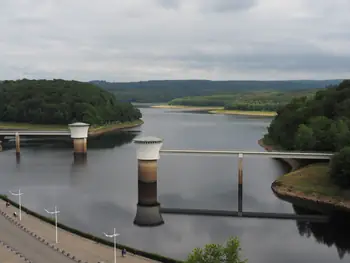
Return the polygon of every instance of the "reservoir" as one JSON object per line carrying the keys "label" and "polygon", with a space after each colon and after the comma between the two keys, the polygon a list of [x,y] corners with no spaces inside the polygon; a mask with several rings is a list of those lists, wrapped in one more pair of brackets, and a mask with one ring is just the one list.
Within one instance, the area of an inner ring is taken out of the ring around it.
{"label": "reservoir", "polygon": [[[266,131],[271,119],[250,117],[201,114],[162,109],[142,108],[144,123],[143,127],[135,128],[138,132],[124,132],[88,143],[88,159],[86,164],[73,164],[72,147],[54,143],[44,143],[22,148],[20,163],[16,163],[15,150],[0,152],[0,193],[7,194],[9,190],[15,191],[21,188],[23,205],[44,215],[46,209],[52,209],[56,204],[60,211],[59,222],[103,238],[103,232],[111,232],[115,226],[120,235],[117,242],[139,249],[183,260],[194,247],[203,246],[208,243],[220,243],[232,236],[238,236],[241,242],[244,256],[251,262],[263,263],[280,262],[288,263],[303,262],[327,263],[332,262],[350,262],[350,232],[349,227],[333,224],[298,223],[292,220],[229,218],[163,215],[165,225],[153,228],[141,228],[133,225],[138,194],[136,148],[131,140],[139,136],[155,136],[164,139],[163,149],[242,150],[264,150],[256,143]],[[161,155],[159,162],[158,181],[159,201],[163,207],[222,209],[237,210],[237,157]],[[279,200],[271,191],[271,183],[279,176],[286,172],[286,168],[278,161],[264,157],[244,157],[244,170],[243,210],[249,211],[295,213],[292,204]]]}

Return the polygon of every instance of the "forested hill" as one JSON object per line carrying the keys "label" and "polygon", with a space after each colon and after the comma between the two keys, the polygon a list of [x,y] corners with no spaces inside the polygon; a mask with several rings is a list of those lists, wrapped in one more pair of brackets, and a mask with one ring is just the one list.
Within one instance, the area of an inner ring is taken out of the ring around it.
{"label": "forested hill", "polygon": [[117,95],[119,99],[124,101],[149,103],[154,102],[167,102],[176,98],[191,96],[203,96],[223,93],[227,93],[247,91],[253,91],[270,90],[281,91],[300,90],[322,88],[326,87],[326,86],[339,84],[342,80],[305,80],[283,81],[221,81],[199,80],[162,80],[158,81],[122,82],[90,81],[92,83],[112,92]]}
{"label": "forested hill", "polygon": [[281,146],[286,149],[293,150],[316,151],[325,151],[336,152],[346,146],[350,146],[350,80],[342,81],[339,85],[319,91],[312,98],[302,97],[294,99],[288,104],[280,109],[268,129],[268,139]]}
{"label": "forested hill", "polygon": [[129,103],[119,102],[113,94],[92,84],[77,81],[55,80],[30,80],[25,79],[14,81],[4,81],[0,83],[0,122],[36,123],[39,124],[68,124],[77,121],[86,122],[90,124],[104,124],[108,122],[121,121],[119,122],[132,121],[141,118],[141,113]]}

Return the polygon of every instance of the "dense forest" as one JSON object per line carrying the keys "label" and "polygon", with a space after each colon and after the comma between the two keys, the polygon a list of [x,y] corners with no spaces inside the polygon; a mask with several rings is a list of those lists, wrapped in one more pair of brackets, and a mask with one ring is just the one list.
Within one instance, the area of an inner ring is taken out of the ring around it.
{"label": "dense forest", "polygon": [[294,98],[302,96],[310,97],[316,93],[317,89],[310,89],[312,90],[289,91],[284,92],[280,91],[266,91],[244,92],[229,93],[223,94],[218,94],[207,96],[199,96],[179,98],[173,100],[168,103],[170,105],[201,106],[223,107],[227,110],[237,110],[260,111],[277,111],[281,107],[285,105]]}
{"label": "dense forest", "polygon": [[115,96],[109,92],[92,84],[82,82],[61,80],[30,80],[25,79],[14,81],[4,81],[0,83],[0,122],[9,122],[47,124],[66,124],[78,121],[99,125],[109,122],[117,122],[132,121],[141,118],[141,113],[129,103],[123,102],[118,102]]}
{"label": "dense forest", "polygon": [[338,85],[319,91],[312,97],[302,97],[293,99],[290,103],[278,110],[276,116],[268,128],[268,133],[265,138],[266,141],[270,141],[288,150],[316,151],[327,152],[340,152],[333,157],[331,164],[331,173],[336,182],[345,187],[350,187],[350,90],[350,80],[345,80]]}
{"label": "dense forest", "polygon": [[104,81],[90,81],[92,83],[110,91],[116,95],[119,99],[123,101],[145,103],[161,103],[168,102],[177,98],[193,96],[207,96],[217,94],[252,91],[263,91],[267,90],[284,91],[312,89],[323,88],[329,85],[339,84],[342,80],[317,80],[273,81],[221,81],[199,80],[161,80],[159,81],[152,81],[130,82],[126,83],[118,82],[113,83]]}

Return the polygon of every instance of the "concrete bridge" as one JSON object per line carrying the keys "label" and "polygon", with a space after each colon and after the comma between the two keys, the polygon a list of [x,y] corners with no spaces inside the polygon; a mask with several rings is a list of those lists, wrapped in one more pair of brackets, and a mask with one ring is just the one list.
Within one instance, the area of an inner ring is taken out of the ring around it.
{"label": "concrete bridge", "polygon": [[31,130],[17,129],[19,130],[12,129],[4,130],[0,130],[0,151],[2,150],[1,137],[10,136],[14,136],[16,143],[16,154],[17,160],[20,156],[20,136],[69,136],[72,138],[74,151],[73,152],[75,157],[82,157],[86,156],[87,152],[87,141],[90,124],[80,122],[76,122],[68,125],[68,131],[60,130],[46,130],[48,131],[40,130]]}
{"label": "concrete bridge", "polygon": [[[133,140],[138,147],[137,151],[138,167],[138,178],[139,182],[138,187],[138,199],[137,212],[133,223],[139,226],[157,226],[163,224],[164,222],[161,214],[176,214],[187,215],[210,216],[240,217],[253,218],[287,219],[294,220],[300,220],[324,222],[328,220],[328,216],[318,215],[299,215],[287,213],[243,212],[243,160],[244,156],[258,156],[268,158],[303,159],[322,160],[329,161],[334,153],[302,152],[280,152],[276,151],[272,152],[266,152],[239,150],[226,151],[212,150],[160,150],[163,144],[163,140],[155,137],[147,137]],[[238,168],[237,172],[238,180],[238,211],[199,209],[168,208],[160,207],[157,194],[157,164],[161,154],[186,155],[209,155],[238,156]]]}
{"label": "concrete bridge", "polygon": [[238,156],[241,155],[246,156],[274,158],[298,159],[326,160],[330,160],[334,153],[307,152],[285,152],[273,151],[269,152],[255,151],[237,150],[227,151],[202,150],[160,150],[160,154],[178,154],[182,155],[186,154],[197,155],[230,155],[230,156],[234,155]]}

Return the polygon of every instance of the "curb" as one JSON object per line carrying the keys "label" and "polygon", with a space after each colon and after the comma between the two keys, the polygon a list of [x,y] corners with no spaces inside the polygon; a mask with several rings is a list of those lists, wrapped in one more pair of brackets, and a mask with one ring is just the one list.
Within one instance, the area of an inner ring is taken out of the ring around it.
{"label": "curb", "polygon": [[[42,243],[54,250],[58,252],[78,263],[89,263],[87,262],[77,258],[77,257],[66,251],[45,240],[45,239],[33,232],[28,229],[18,221],[2,210],[0,208],[0,214],[4,216],[5,218],[28,234],[40,241]],[[26,258],[18,251],[14,249],[9,246],[4,242],[0,240],[0,244],[2,244],[18,255],[24,258],[25,262],[32,263],[34,263],[33,262]]]}

